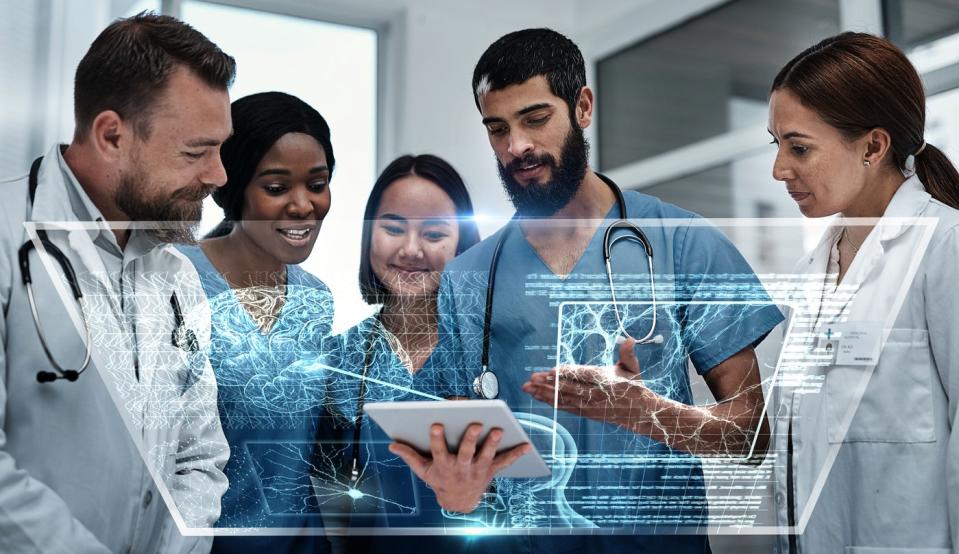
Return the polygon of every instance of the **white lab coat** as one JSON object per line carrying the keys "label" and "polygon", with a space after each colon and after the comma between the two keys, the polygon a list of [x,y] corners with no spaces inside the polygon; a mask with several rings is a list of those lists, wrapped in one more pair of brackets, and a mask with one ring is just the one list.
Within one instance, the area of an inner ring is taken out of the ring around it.
{"label": "white lab coat", "polygon": [[[209,312],[192,265],[170,246],[156,246],[135,259],[132,286],[136,286],[134,322],[118,319],[108,303],[119,301],[112,283],[101,273],[104,267],[88,230],[50,231],[50,238],[71,259],[85,296],[85,313],[93,334],[94,351],[92,365],[74,382],[37,383],[37,371],[52,369],[41,347],[18,266],[17,250],[28,238],[23,222],[69,222],[77,220],[68,198],[57,146],[43,158],[33,207],[28,209],[27,176],[0,183],[0,298],[4,316],[0,322],[0,377],[0,553],[38,552],[208,552],[212,538],[182,536],[166,504],[175,505],[179,522],[187,527],[211,527],[219,515],[219,501],[228,484],[222,470],[230,453],[217,416],[215,382],[205,354],[190,354],[172,345],[173,316],[169,296],[176,290],[188,324],[205,344],[209,341]],[[75,368],[85,356],[80,324],[73,296],[57,292],[50,270],[67,292],[60,268],[48,255],[30,254],[34,290],[46,339],[59,363]],[[139,350],[139,381],[134,374],[133,350]]]}
{"label": "white lab coat", "polygon": [[[842,283],[856,287],[850,299],[841,301],[849,321],[883,322],[883,341],[878,363],[871,367],[829,365],[821,369],[822,389],[816,394],[789,393],[789,389],[780,389],[774,427],[774,451],[780,459],[775,468],[778,524],[787,525],[787,481],[784,461],[791,423],[794,454],[791,459],[795,499],[795,522],[803,532],[797,539],[799,552],[807,554],[832,553],[948,553],[959,543],[959,443],[952,441],[959,399],[959,297],[956,293],[959,268],[959,212],[931,198],[915,175],[904,182],[882,216],[885,222],[897,217],[939,218],[933,229],[919,225],[878,225],[862,246]],[[825,274],[831,248],[840,230],[829,230],[817,248],[800,262],[799,273]],[[821,291],[810,291],[804,303],[815,314]],[[778,550],[789,552],[788,536],[779,536]],[[894,300],[907,287],[899,311]],[[921,259],[913,254],[922,251],[925,241],[929,243]],[[862,396],[857,405],[857,383]]]}

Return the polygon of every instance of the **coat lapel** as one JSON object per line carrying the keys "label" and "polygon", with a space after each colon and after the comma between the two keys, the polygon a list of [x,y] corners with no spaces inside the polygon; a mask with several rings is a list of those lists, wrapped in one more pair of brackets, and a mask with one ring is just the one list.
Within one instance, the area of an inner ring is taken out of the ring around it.
{"label": "coat lapel", "polygon": [[[843,281],[843,295],[837,299],[839,303],[836,307],[839,313],[845,311],[853,298],[857,296],[864,284],[875,278],[879,268],[889,265],[883,260],[890,248],[912,227],[922,223],[919,219],[925,210],[930,197],[917,177],[913,176],[902,184],[893,197],[877,225],[866,239]],[[890,288],[896,290],[900,287],[890,283]]]}
{"label": "coat lapel", "polygon": [[[93,240],[101,231],[94,222],[79,222],[71,204],[66,188],[73,185],[68,183],[59,162],[60,158],[59,145],[55,145],[44,157],[38,173],[38,184],[29,219],[28,225],[34,225],[33,230],[46,229],[50,240],[60,248],[74,266],[82,291],[84,283],[89,281],[91,277],[96,281],[113,308],[113,313],[119,313],[117,296],[102,260],[96,250]],[[43,263],[49,269],[56,266]]]}

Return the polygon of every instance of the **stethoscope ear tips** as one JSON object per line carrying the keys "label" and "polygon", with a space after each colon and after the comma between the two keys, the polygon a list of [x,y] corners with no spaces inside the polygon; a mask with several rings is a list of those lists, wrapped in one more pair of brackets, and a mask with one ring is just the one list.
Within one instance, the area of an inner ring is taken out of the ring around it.
{"label": "stethoscope ear tips", "polygon": [[49,383],[54,381],[57,379],[57,375],[55,373],[47,371],[39,371],[36,375],[36,379],[38,383]]}
{"label": "stethoscope ear tips", "polygon": [[652,343],[657,344],[662,344],[664,341],[664,336],[660,334],[652,338]]}
{"label": "stethoscope ear tips", "polygon": [[80,372],[76,370],[63,370],[60,376],[56,373],[48,371],[39,371],[36,376],[37,382],[42,384],[45,383],[52,383],[61,378],[73,383],[79,379]]}

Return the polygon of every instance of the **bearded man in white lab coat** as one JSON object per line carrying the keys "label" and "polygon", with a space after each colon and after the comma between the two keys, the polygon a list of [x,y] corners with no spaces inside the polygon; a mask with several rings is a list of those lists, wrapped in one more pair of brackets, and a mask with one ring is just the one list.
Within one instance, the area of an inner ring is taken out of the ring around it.
{"label": "bearded man in white lab coat", "polygon": [[[228,90],[235,73],[235,61],[190,26],[166,16],[143,14],[111,24],[94,42],[77,68],[75,88],[76,131],[71,145],[55,145],[32,165],[31,175],[0,182],[0,300],[4,312],[0,328],[0,552],[208,552],[211,539],[186,530],[212,526],[219,514],[219,501],[228,484],[222,470],[230,454],[217,418],[215,382],[202,348],[210,332],[194,268],[167,243],[189,237],[199,218],[202,199],[226,180],[218,149],[232,131]],[[67,266],[72,267],[82,298],[74,299]],[[69,264],[55,258],[58,249]]]}

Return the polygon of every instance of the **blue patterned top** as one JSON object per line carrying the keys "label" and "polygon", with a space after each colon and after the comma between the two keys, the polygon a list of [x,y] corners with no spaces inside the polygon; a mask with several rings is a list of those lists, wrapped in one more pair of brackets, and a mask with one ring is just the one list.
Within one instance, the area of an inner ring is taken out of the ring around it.
{"label": "blue patterned top", "polygon": [[[222,511],[216,527],[271,528],[322,527],[309,478],[311,457],[323,409],[326,374],[322,369],[300,364],[299,360],[317,358],[329,339],[334,308],[332,295],[324,282],[295,265],[287,265],[287,282],[284,304],[271,328],[264,333],[234,292],[199,247],[182,247],[181,251],[192,261],[198,272],[211,309],[212,333],[209,357],[217,380],[219,415],[231,452],[225,471],[231,485],[222,499]],[[324,552],[329,548],[324,537],[296,536],[216,537],[214,551],[245,552]]]}

